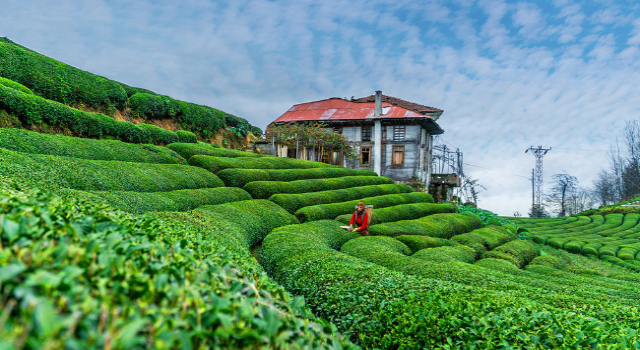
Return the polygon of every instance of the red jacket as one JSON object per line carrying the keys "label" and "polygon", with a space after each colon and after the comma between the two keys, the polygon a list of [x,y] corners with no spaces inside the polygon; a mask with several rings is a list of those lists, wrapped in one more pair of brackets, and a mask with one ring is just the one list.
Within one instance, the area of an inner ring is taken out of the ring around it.
{"label": "red jacket", "polygon": [[[368,218],[368,214],[365,212],[363,216],[358,216],[357,213],[357,209],[352,215],[350,222],[351,227],[355,224],[359,226],[361,230],[365,230],[368,229],[368,224],[367,226]],[[362,220],[357,220],[360,219]]]}

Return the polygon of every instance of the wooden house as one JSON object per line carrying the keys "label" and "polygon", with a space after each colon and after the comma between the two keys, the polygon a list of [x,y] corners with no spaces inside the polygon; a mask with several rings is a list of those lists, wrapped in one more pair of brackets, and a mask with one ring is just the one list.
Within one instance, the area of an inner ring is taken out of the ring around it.
{"label": "wooden house", "polygon": [[[379,90],[375,95],[354,99],[331,98],[324,100],[299,104],[295,105],[269,125],[279,125],[287,123],[308,123],[319,122],[336,132],[342,133],[354,146],[357,156],[357,161],[350,161],[339,151],[330,151],[329,155],[322,157],[329,163],[357,169],[371,169],[380,175],[389,177],[397,181],[409,181],[414,176],[426,185],[430,182],[433,136],[444,132],[436,122],[443,110],[414,103],[390,96],[383,95]],[[306,159],[316,159],[313,149],[302,149],[298,154],[293,150],[285,150],[274,145],[278,149],[277,155]]]}

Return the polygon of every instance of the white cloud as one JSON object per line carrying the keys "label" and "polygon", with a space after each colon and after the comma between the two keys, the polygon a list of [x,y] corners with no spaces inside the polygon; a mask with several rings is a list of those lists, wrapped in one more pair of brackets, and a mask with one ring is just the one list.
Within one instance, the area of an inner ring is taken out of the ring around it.
{"label": "white cloud", "polygon": [[[446,1],[373,1],[247,0],[224,3],[199,0],[181,2],[157,1],[92,0],[88,2],[33,0],[29,1],[5,0],[0,15],[0,34],[37,51],[83,69],[120,81],[192,102],[209,105],[248,119],[262,128],[294,104],[336,96],[347,97],[369,95],[375,90],[446,110],[439,122],[446,132],[443,138],[463,150],[466,163],[483,167],[466,166],[466,171],[488,189],[480,194],[481,206],[504,215],[529,211],[532,184],[527,180],[535,160],[523,151],[530,146],[555,147],[545,158],[545,180],[565,169],[587,186],[606,162],[606,152],[587,152],[574,149],[607,149],[626,120],[640,116],[639,88],[635,82],[640,80],[640,21],[636,19],[625,48],[615,43],[621,32],[612,32],[615,22],[638,16],[636,7],[607,12],[606,5],[587,20],[580,5],[567,1],[555,1],[560,13],[555,19],[532,3],[508,3],[500,0],[456,1],[453,7]],[[511,19],[516,27],[512,33],[506,26]],[[517,44],[523,37],[526,44]]]}

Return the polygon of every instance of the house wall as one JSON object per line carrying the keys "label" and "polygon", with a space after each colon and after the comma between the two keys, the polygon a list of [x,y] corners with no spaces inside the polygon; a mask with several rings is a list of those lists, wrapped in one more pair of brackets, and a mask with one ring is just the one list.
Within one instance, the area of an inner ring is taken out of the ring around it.
{"label": "house wall", "polygon": [[[396,181],[409,181],[413,176],[417,176],[419,171],[419,147],[421,128],[419,125],[405,125],[405,136],[404,141],[394,141],[394,127],[390,125],[382,127],[386,129],[386,133],[385,142],[386,140],[385,151],[386,155],[383,156],[383,175],[391,178]],[[403,166],[393,166],[393,146],[404,146],[404,162]]]}
{"label": "house wall", "polygon": [[[383,157],[383,163],[382,175],[389,177],[397,181],[407,181],[415,176],[420,177],[420,144],[429,140],[422,140],[421,133],[422,128],[418,125],[406,125],[405,136],[404,141],[393,141],[393,126],[383,126],[383,131],[386,127],[385,150],[385,154]],[[371,161],[369,166],[360,166],[360,160],[350,163],[345,165],[351,168],[358,169],[366,169],[373,170],[373,160],[375,156],[375,151],[374,142],[361,142],[362,129],[361,125],[360,126],[344,127],[342,130],[343,135],[351,142],[357,142],[354,147],[359,157],[361,153],[361,148],[366,146],[371,147]],[[395,145],[401,145],[405,147],[404,160],[403,166],[399,167],[392,166],[392,150]],[[372,135],[371,140],[375,140],[374,129],[372,126]],[[426,161],[430,163],[430,157],[426,157]]]}
{"label": "house wall", "polygon": [[[429,180],[422,178],[430,175],[431,169],[432,136],[426,133],[424,138],[422,132],[422,127],[419,125],[406,125],[405,136],[405,141],[393,141],[393,125],[383,126],[383,134],[386,127],[386,136],[384,142],[385,153],[383,159],[382,175],[389,177],[396,181],[409,181],[413,176],[420,177],[424,182]],[[375,144],[373,141],[375,138],[375,129],[371,124],[372,130],[371,142],[362,142],[361,136],[362,132],[362,126],[346,126],[342,128],[342,134],[351,142],[355,142],[354,148],[359,158],[354,161],[348,162],[345,156],[343,159],[343,166],[354,169],[361,169],[374,170],[373,162],[375,158]],[[404,165],[400,167],[392,167],[392,161],[393,157],[392,152],[394,145],[402,145],[405,147],[404,160]],[[361,148],[366,146],[371,147],[370,166],[360,166],[360,162],[359,157],[361,153]],[[315,155],[312,147],[305,150],[301,148],[299,158],[313,160],[315,160]],[[279,155],[286,156],[286,147],[278,147]],[[420,161],[420,145],[424,143],[423,162]],[[419,165],[424,164],[423,170]]]}

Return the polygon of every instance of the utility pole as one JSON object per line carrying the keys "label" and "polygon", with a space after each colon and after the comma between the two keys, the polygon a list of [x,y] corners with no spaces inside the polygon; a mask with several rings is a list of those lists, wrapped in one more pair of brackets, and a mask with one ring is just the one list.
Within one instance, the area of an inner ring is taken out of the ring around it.
{"label": "utility pole", "polygon": [[536,215],[534,213],[536,212],[535,208],[535,171],[532,167],[532,175],[531,179],[532,185],[532,207],[531,211],[533,217],[534,216]]}
{"label": "utility pole", "polygon": [[540,145],[537,149],[532,146],[524,152],[526,153],[530,151],[536,157],[536,161],[534,181],[535,194],[533,207],[532,210],[532,217],[541,217],[542,213],[542,195],[543,173],[543,164],[542,160],[544,156],[552,149],[550,148],[543,148]]}

